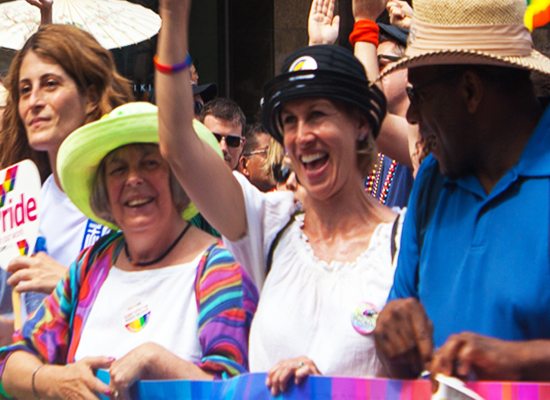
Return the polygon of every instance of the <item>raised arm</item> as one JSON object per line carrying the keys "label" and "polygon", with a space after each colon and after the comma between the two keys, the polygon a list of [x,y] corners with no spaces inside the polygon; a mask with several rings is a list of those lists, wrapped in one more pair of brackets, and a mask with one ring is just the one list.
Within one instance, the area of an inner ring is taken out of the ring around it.
{"label": "raised arm", "polygon": [[[168,162],[186,192],[202,214],[215,229],[230,240],[238,240],[246,234],[247,223],[244,199],[240,186],[230,170],[214,150],[200,140],[193,130],[193,103],[191,87],[188,70],[168,74],[155,71],[155,82],[159,112],[159,132],[161,153]],[[191,5],[191,0],[162,0],[160,7],[160,12],[163,23],[160,33],[157,54],[159,64],[172,65],[180,63],[188,57],[188,24]]]}
{"label": "raised arm", "polygon": [[39,8],[41,15],[41,21],[40,25],[47,25],[53,23],[52,12],[53,0],[25,0],[30,4]]}
{"label": "raised arm", "polygon": [[[382,125],[380,134],[377,140],[377,145],[380,151],[404,165],[412,167],[409,151],[408,136],[410,125],[404,117],[388,113],[386,116]],[[374,43],[363,41],[357,41],[354,47],[354,53],[364,66],[366,70],[369,81],[374,82],[383,90],[382,83],[377,79],[380,73],[378,64],[377,47]],[[375,21],[384,10],[386,6],[386,0],[352,0],[352,6],[355,22],[364,20]]]}

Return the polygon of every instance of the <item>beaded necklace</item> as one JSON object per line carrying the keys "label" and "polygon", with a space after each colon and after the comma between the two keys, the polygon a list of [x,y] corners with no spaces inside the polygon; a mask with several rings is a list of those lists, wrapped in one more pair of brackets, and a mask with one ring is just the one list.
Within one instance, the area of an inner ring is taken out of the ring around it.
{"label": "beaded necklace", "polygon": [[[382,153],[378,153],[378,162],[373,169],[371,173],[367,178],[366,183],[366,190],[372,197],[376,198],[381,178],[383,163],[385,157]],[[389,170],[385,177],[378,199],[382,204],[386,203],[390,188],[393,182],[397,165],[397,161],[392,160]]]}

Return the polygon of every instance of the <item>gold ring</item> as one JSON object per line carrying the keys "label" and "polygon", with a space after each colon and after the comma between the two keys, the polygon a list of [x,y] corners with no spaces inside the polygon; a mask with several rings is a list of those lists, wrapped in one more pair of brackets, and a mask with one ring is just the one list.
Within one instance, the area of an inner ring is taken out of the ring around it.
{"label": "gold ring", "polygon": [[120,391],[116,390],[113,392],[113,396],[115,399],[119,397],[119,392]]}

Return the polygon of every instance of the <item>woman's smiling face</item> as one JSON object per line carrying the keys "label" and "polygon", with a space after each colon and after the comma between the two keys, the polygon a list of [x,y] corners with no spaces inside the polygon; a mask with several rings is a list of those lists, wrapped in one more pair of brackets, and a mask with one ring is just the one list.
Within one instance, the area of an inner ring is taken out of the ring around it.
{"label": "woman's smiling face", "polygon": [[296,175],[310,196],[320,199],[329,198],[340,191],[344,185],[353,182],[355,178],[361,177],[357,164],[356,144],[360,137],[369,134],[369,127],[366,121],[362,121],[350,115],[340,104],[324,98],[304,98],[287,102],[283,105],[280,117],[284,134],[284,144],[288,154],[292,161]]}
{"label": "woman's smiling face", "polygon": [[132,144],[120,148],[106,156],[105,173],[105,179],[112,215],[117,224],[124,232],[130,229],[140,231],[157,227],[163,229],[170,219],[177,218],[178,213],[174,204],[170,187],[170,169],[168,163],[162,158],[158,146],[153,144]]}

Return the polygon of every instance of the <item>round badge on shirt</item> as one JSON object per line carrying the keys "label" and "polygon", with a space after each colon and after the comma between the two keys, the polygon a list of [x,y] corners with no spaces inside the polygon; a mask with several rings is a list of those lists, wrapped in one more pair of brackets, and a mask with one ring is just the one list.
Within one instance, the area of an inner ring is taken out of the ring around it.
{"label": "round badge on shirt", "polygon": [[135,333],[139,332],[144,329],[147,324],[149,320],[151,311],[149,305],[145,302],[140,301],[135,304],[127,308],[124,312],[123,318],[125,327],[131,332]]}
{"label": "round badge on shirt", "polygon": [[357,332],[363,335],[369,335],[374,331],[379,312],[377,308],[374,304],[367,302],[361,302],[356,308],[353,312],[351,316],[351,321],[354,328]]}

